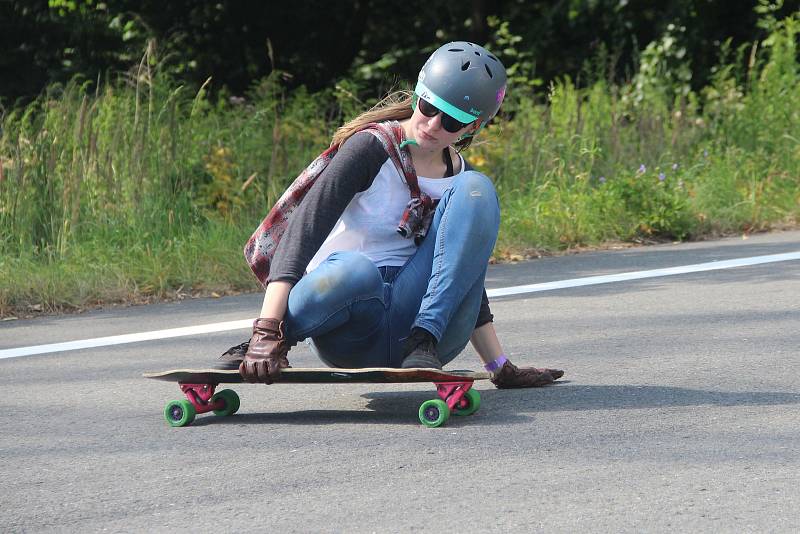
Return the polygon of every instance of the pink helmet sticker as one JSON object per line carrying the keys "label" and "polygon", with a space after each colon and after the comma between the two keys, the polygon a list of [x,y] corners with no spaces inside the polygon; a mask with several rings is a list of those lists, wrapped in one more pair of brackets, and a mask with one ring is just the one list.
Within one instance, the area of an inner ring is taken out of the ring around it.
{"label": "pink helmet sticker", "polygon": [[506,90],[506,86],[502,86],[497,92],[496,97],[496,103],[501,103],[504,98]]}

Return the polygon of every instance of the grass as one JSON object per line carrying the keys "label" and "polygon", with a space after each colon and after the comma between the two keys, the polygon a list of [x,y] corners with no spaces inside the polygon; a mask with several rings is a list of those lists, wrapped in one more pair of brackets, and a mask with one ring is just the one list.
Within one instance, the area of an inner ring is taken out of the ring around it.
{"label": "grass", "polygon": [[220,295],[230,292],[254,290],[257,286],[239,254],[233,253],[233,248],[248,237],[249,231],[244,232],[228,224],[213,224],[203,228],[193,228],[183,236],[170,239],[156,245],[152,242],[142,242],[125,245],[98,239],[79,243],[61,260],[45,263],[30,257],[4,258],[0,264],[3,274],[2,289],[7,313],[53,312],[68,309],[80,309],[98,304],[114,302],[140,303],[166,299],[179,299],[200,295]]}
{"label": "grass", "polygon": [[[240,253],[245,240],[287,185],[328,143],[334,127],[363,107],[350,96],[350,82],[313,95],[300,90],[288,94],[274,77],[257,83],[243,101],[209,98],[204,87],[194,93],[161,75],[150,49],[140,65],[126,77],[90,93],[78,83],[50,87],[34,104],[3,114],[0,133],[0,317],[40,311],[58,311],[114,302],[135,302],[259,289]],[[648,56],[648,66],[627,84],[617,85],[598,79],[579,87],[567,77],[552,84],[546,97],[512,86],[502,114],[465,156],[495,181],[504,216],[495,256],[500,259],[619,241],[680,240],[737,232],[752,232],[797,222],[800,209],[800,73],[797,48],[798,15],[774,23],[772,35],[759,46],[726,53],[708,87],[694,93],[657,68],[658,56]]]}

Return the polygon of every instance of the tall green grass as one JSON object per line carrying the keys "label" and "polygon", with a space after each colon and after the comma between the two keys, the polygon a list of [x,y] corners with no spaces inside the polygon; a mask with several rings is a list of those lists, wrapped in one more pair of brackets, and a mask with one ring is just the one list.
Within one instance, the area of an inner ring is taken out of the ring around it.
{"label": "tall green grass", "polygon": [[[350,93],[350,81],[318,94],[283,90],[277,76],[256,84],[244,99],[208,98],[205,87],[192,92],[162,75],[151,48],[140,65],[118,82],[101,84],[94,93],[77,83],[50,87],[34,104],[3,114],[0,136],[0,316],[22,313],[30,306],[47,311],[115,301],[131,301],[258,289],[240,253],[244,241],[288,183],[327,145],[334,127],[364,107]],[[709,86],[696,93],[687,88],[684,75],[675,76],[665,47],[648,47],[639,73],[628,84],[616,85],[599,78],[580,87],[567,77],[552,84],[545,98],[532,94],[523,82],[511,87],[504,112],[465,155],[496,182],[504,217],[496,253],[500,257],[595,244],[610,240],[683,239],[740,231],[754,231],[797,221],[800,210],[800,76],[797,46],[800,23],[795,15],[774,24],[768,41],[726,53]]]}
{"label": "tall green grass", "polygon": [[546,104],[518,94],[511,103],[514,116],[490,130],[490,141],[476,149],[471,160],[496,180],[505,212],[497,254],[515,254],[522,250],[549,250],[610,240],[684,239],[716,234],[767,229],[778,223],[796,223],[800,209],[800,76],[797,45],[800,26],[797,15],[777,23],[771,36],[763,43],[726,54],[728,61],[717,68],[711,84],[698,93],[676,86],[667,72],[659,72],[644,81],[641,71],[628,86],[614,86],[600,79],[581,89],[566,77],[551,86]]}

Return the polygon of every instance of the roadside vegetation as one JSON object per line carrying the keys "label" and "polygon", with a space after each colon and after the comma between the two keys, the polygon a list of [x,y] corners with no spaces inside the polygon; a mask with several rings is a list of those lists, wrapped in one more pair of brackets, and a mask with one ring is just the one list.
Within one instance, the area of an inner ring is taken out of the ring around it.
{"label": "roadside vegetation", "polygon": [[[338,124],[375,102],[358,100],[359,84],[349,79],[321,92],[285,91],[278,71],[253,86],[244,97],[187,90],[162,71],[155,48],[150,45],[141,62],[123,78],[100,83],[93,92],[77,82],[52,86],[28,106],[5,110],[0,120],[0,318],[104,304],[259,290],[240,252],[245,241],[286,186],[325,147]],[[766,14],[761,21],[770,32],[768,39],[735,49],[723,44],[710,83],[699,91],[690,89],[691,63],[680,43],[682,28],[674,26],[641,53],[638,69],[627,84],[612,83],[604,73],[610,59],[601,53],[579,83],[565,76],[544,89],[534,77],[532,59],[515,49],[516,39],[500,21],[493,21],[495,40],[503,49],[512,79],[503,112],[464,156],[496,182],[504,216],[495,258],[502,260],[618,241],[633,242],[694,239],[796,224],[800,215],[800,62],[797,49],[800,24],[798,14],[777,21]]]}

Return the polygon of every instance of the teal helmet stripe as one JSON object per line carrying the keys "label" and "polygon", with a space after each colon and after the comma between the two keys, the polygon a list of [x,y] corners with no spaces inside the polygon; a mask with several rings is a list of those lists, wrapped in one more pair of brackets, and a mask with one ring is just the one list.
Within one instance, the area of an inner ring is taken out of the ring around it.
{"label": "teal helmet stripe", "polygon": [[422,81],[418,81],[414,91],[417,95],[447,114],[459,121],[466,124],[471,123],[479,117],[466,112],[454,106],[438,96],[426,86]]}

